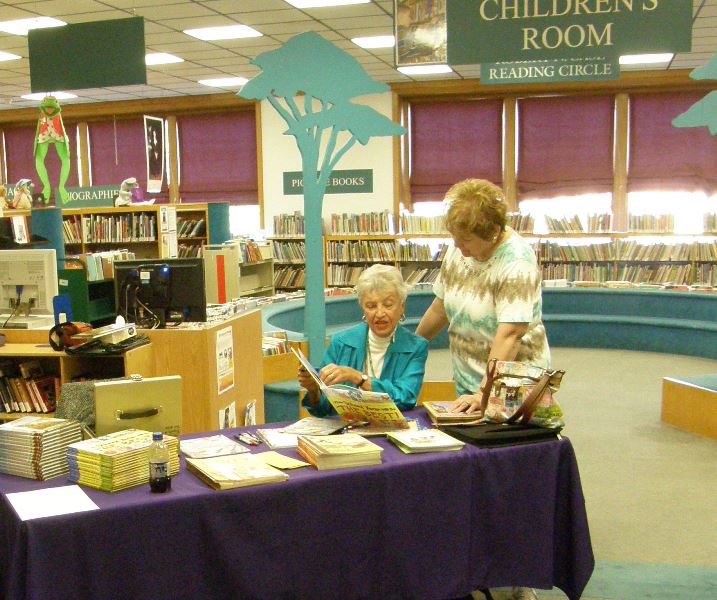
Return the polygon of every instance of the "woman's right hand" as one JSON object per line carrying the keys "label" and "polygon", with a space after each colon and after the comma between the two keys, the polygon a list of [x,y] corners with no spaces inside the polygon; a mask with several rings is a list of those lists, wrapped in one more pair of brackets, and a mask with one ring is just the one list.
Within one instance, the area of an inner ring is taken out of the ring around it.
{"label": "woman's right hand", "polygon": [[461,395],[455,400],[451,408],[451,412],[458,412],[470,414],[476,414],[476,416],[481,416],[482,412],[481,406],[482,404],[482,395],[478,394],[473,394],[471,395]]}

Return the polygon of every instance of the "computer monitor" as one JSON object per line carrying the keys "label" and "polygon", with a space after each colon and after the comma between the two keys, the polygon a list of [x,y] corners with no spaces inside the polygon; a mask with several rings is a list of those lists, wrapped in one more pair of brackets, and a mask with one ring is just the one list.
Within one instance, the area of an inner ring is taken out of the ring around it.
{"label": "computer monitor", "polygon": [[158,259],[139,259],[114,262],[114,286],[116,312],[125,318],[127,322],[135,322],[139,327],[148,328],[165,327],[166,323],[194,322],[203,322],[207,321],[204,270],[202,258],[182,258]]}
{"label": "computer monitor", "polygon": [[56,251],[52,249],[8,249],[0,251],[0,319],[0,328],[7,320],[7,326],[11,326],[13,321],[20,320],[28,316],[53,315],[53,299],[58,293],[58,284]]}

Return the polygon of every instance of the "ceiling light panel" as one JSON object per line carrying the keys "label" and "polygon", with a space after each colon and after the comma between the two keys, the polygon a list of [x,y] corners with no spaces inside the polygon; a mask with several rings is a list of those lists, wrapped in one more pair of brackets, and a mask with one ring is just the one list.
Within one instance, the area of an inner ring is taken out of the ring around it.
{"label": "ceiling light panel", "polygon": [[245,25],[238,25],[221,26],[217,27],[209,27],[197,29],[190,29],[184,30],[184,33],[193,37],[206,41],[234,39],[258,37],[264,35],[256,30]]}
{"label": "ceiling light panel", "polygon": [[29,30],[34,29],[62,26],[67,24],[66,22],[46,16],[0,22],[0,31],[15,35],[27,35]]}

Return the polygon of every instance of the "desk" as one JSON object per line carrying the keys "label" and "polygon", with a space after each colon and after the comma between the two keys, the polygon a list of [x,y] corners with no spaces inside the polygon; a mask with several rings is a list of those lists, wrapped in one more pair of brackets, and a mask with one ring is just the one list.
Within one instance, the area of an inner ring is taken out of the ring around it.
{"label": "desk", "polygon": [[[377,440],[385,449],[381,466],[319,472],[310,467],[291,471],[287,482],[215,492],[183,469],[173,480],[171,493],[154,496],[145,485],[114,494],[83,488],[102,510],[20,522],[3,494],[66,484],[63,476],[45,483],[0,474],[0,589],[7,600],[111,599],[234,600],[438,599],[461,595],[477,588],[520,585],[542,588],[561,587],[571,599],[578,599],[591,574],[594,563],[576,460],[569,440],[495,449],[465,448],[458,452],[404,455],[386,439]],[[295,450],[283,450],[287,455],[296,456]]]}

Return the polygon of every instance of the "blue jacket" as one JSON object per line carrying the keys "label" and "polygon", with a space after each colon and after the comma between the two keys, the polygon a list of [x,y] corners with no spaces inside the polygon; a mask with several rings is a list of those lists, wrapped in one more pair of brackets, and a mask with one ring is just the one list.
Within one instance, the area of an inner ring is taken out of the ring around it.
{"label": "blue jacket", "polygon": [[[425,339],[414,334],[402,326],[397,326],[394,339],[387,349],[380,378],[371,378],[371,391],[387,393],[402,411],[414,408],[423,381],[428,350],[428,343]],[[343,366],[348,366],[360,371],[364,369],[368,328],[365,322],[333,335],[323,358],[321,367],[331,363]],[[319,402],[315,407],[311,407],[306,399],[302,402],[313,416],[324,416],[336,414],[333,408],[322,394]]]}

